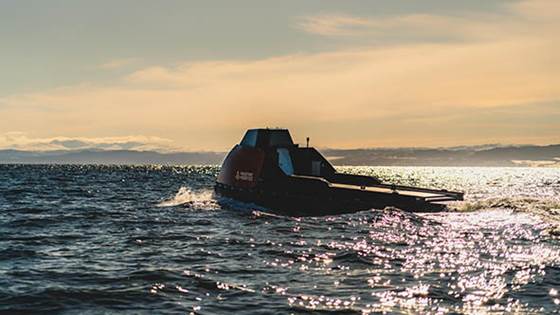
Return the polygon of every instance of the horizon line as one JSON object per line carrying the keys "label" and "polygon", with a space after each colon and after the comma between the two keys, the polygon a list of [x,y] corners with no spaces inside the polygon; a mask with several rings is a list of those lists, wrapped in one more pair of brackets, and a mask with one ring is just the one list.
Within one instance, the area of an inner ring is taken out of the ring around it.
{"label": "horizon line", "polygon": [[[315,147],[319,150],[346,151],[369,150],[420,150],[424,149],[433,150],[463,150],[479,148],[481,151],[499,148],[547,147],[560,145],[560,143],[536,144],[513,144],[489,143],[488,144],[468,145],[442,146],[420,146],[414,147],[410,146],[396,147],[363,147],[347,148],[325,147]],[[63,153],[70,152],[116,152],[120,151],[129,152],[151,152],[163,154],[186,153],[226,153],[230,150],[172,150],[150,149],[145,150],[136,148],[132,148],[128,149],[124,148],[96,148],[90,147],[88,148],[63,148],[48,150],[34,150],[14,148],[0,148],[0,151],[13,151],[35,153],[52,153],[59,152]]]}

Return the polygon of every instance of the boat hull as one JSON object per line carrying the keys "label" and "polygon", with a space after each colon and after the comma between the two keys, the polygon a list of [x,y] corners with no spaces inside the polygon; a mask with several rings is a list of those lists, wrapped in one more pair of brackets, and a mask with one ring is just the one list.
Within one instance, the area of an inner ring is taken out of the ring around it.
{"label": "boat hull", "polygon": [[415,212],[431,212],[442,211],[446,209],[445,205],[432,203],[413,197],[394,194],[380,193],[350,189],[329,187],[324,191],[312,190],[308,191],[296,189],[273,189],[273,187],[258,187],[250,189],[242,189],[218,183],[215,186],[215,190],[218,195],[262,206],[275,213],[293,216],[320,216],[350,213],[373,209],[383,209],[387,207],[395,207],[404,211]]}

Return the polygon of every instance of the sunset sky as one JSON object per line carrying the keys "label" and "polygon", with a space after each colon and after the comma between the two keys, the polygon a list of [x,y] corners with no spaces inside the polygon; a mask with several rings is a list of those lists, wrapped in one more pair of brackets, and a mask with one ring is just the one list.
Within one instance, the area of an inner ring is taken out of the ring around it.
{"label": "sunset sky", "polygon": [[73,1],[0,0],[0,149],[54,150],[91,147],[162,150],[227,150],[240,139],[247,127],[289,127],[296,141],[303,143],[307,135],[314,146],[335,148],[449,146],[495,143],[510,144],[539,144],[560,143],[560,0],[498,1],[494,0],[356,1],[347,0],[239,1]]}

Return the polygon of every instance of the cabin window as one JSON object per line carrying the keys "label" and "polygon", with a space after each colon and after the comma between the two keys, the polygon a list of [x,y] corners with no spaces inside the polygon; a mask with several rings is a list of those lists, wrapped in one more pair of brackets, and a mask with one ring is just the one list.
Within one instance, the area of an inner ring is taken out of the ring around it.
{"label": "cabin window", "polygon": [[292,162],[290,155],[289,150],[284,148],[279,148],[278,150],[277,148],[278,156],[278,164],[281,170],[287,175],[292,175],[294,174],[294,170]]}
{"label": "cabin window", "polygon": [[257,142],[258,132],[257,130],[248,130],[242,140],[240,144],[243,146],[248,147],[256,147]]}
{"label": "cabin window", "polygon": [[289,133],[287,130],[275,130],[269,133],[269,145],[272,146],[289,146],[293,145],[293,142]]}

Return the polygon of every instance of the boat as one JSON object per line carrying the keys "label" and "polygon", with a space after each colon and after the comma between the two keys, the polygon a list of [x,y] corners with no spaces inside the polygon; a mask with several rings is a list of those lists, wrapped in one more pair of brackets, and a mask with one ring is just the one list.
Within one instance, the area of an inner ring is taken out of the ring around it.
{"label": "boat", "polygon": [[384,209],[388,207],[395,207],[404,211],[417,212],[425,212],[442,211],[446,209],[445,202],[463,200],[463,193],[444,190],[429,189],[383,183],[374,177],[341,173],[336,170],[329,161],[314,148],[309,146],[309,137],[305,148],[294,143],[288,129],[273,128],[248,129],[240,142],[233,147],[223,162],[214,187],[216,194],[229,198],[258,205],[277,213],[292,216],[314,216],[335,215],[373,209]]}

